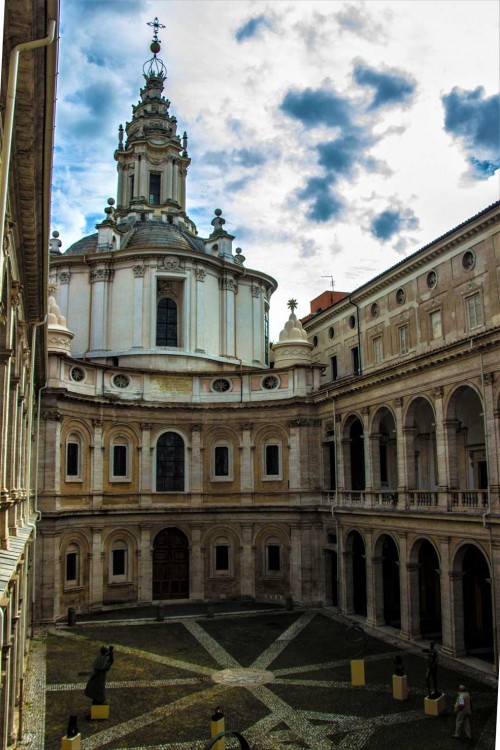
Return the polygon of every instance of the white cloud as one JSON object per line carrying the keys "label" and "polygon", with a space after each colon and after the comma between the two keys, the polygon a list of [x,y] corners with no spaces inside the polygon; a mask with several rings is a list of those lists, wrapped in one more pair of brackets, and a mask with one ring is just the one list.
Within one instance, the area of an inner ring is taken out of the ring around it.
{"label": "white cloud", "polygon": [[[498,4],[476,0],[458,2],[381,0],[365,4],[332,0],[240,0],[193,0],[113,2],[63,0],[52,226],[60,231],[64,249],[81,237],[90,218],[102,215],[107,198],[116,193],[116,165],[113,158],[119,124],[129,119],[143,82],[142,65],[148,58],[152,30],[145,24],[156,16],[167,26],[159,31],[168,77],[165,92],[182,131],[188,131],[191,163],[188,179],[188,213],[194,212],[201,236],[208,236],[214,208],[223,208],[227,231],[242,229],[234,244],[242,247],[247,265],[273,275],[280,284],[272,303],[272,338],[276,338],[288,314],[286,299],[299,299],[299,316],[308,313],[309,301],[331,285],[325,276],[333,275],[336,289],[350,291],[413,251],[498,199],[498,184],[495,178],[463,186],[464,156],[445,132],[441,96],[456,86],[468,91],[482,85],[488,97],[498,92]],[[307,202],[296,199],[310,178],[324,176],[315,146],[333,138],[327,127],[307,127],[287,116],[279,107],[289,90],[319,89],[325,81],[354,104],[362,127],[368,122],[361,109],[367,93],[357,88],[352,76],[355,59],[361,59],[371,70],[402,70],[416,81],[415,95],[408,107],[377,111],[370,121],[374,139],[353,179],[337,186],[348,209],[342,218],[319,223],[307,217]],[[419,228],[404,229],[386,246],[361,228],[368,207],[375,215],[388,207],[396,195],[398,209],[409,209],[419,221]],[[240,43],[234,35],[249,19],[261,16],[270,21]],[[204,164],[203,154],[220,153],[220,158]]]}

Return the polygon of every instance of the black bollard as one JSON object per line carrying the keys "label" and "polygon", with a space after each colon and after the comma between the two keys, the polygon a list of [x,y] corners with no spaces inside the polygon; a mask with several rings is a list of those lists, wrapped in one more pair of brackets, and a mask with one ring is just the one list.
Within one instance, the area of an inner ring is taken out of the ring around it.
{"label": "black bollard", "polygon": [[69,608],[68,609],[67,624],[70,628],[71,627],[76,625],[76,612],[75,608],[71,607]]}

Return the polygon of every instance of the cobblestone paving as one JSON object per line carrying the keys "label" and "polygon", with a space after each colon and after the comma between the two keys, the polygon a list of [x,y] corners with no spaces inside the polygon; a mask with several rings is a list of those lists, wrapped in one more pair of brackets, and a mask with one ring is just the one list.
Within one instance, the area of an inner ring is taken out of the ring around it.
{"label": "cobblestone paving", "polygon": [[[219,667],[215,669],[186,660],[154,653],[146,649],[120,645],[119,652],[145,661],[185,670],[194,676],[166,679],[108,681],[107,686],[109,690],[181,686],[196,686],[197,690],[128,720],[103,729],[82,740],[82,750],[96,750],[103,747],[119,750],[204,750],[207,741],[198,739],[151,745],[121,745],[129,735],[183,711],[196,712],[203,705],[224,705],[225,685],[216,683],[211,677],[225,669],[238,688],[246,691],[268,711],[267,715],[241,728],[252,747],[261,750],[368,750],[376,733],[382,728],[403,727],[400,744],[404,747],[404,726],[412,727],[437,720],[425,716],[422,710],[394,710],[375,716],[365,716],[352,713],[311,710],[311,696],[314,689],[357,691],[361,713],[362,702],[370,694],[391,695],[388,684],[368,684],[362,688],[353,688],[347,680],[307,679],[307,674],[349,666],[349,659],[332,660],[312,663],[272,670],[273,661],[313,622],[317,612],[306,612],[276,637],[248,667],[244,668],[213,636],[208,634],[199,620],[187,619],[182,621],[183,626],[210,655]],[[74,682],[46,684],[46,635],[72,640],[76,643],[86,641],[86,637],[69,630],[51,628],[40,630],[32,643],[26,686],[25,731],[22,747],[26,750],[54,750],[44,746],[46,694],[82,691],[86,682]],[[495,715],[493,710],[480,730],[475,746],[479,750],[493,750],[495,746]],[[297,705],[297,699],[292,700],[287,697],[290,690],[304,691],[308,694],[307,708]],[[392,658],[394,650],[366,656],[366,662],[372,662]],[[271,670],[272,684],[258,684],[259,671]],[[494,694],[485,690],[474,695],[493,705]],[[424,689],[412,686],[410,693],[417,697],[425,695]],[[231,741],[227,741],[226,748],[238,747]],[[446,744],[435,746],[435,750],[450,746]],[[484,681],[492,685],[491,679]]]}

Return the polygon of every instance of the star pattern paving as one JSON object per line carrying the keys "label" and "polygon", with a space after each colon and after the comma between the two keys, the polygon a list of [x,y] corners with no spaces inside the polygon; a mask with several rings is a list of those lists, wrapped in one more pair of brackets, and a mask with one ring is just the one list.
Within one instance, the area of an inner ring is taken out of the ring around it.
{"label": "star pattern paving", "polygon": [[[409,710],[370,716],[319,711],[293,706],[274,691],[273,686],[287,685],[311,690],[315,688],[339,688],[346,691],[359,690],[346,681],[313,679],[307,675],[349,664],[347,659],[272,669],[272,665],[282,653],[312,621],[316,613],[311,611],[302,614],[248,665],[242,665],[195,619],[178,620],[218,665],[218,670],[197,663],[120,644],[118,652],[152,663],[183,670],[188,676],[170,679],[132,680],[108,680],[106,689],[113,691],[122,689],[182,686],[188,690],[184,696],[110,727],[106,727],[87,737],[82,737],[81,750],[94,750],[111,747],[121,750],[120,740],[153,724],[183,711],[195,711],[203,705],[224,705],[224,692],[229,687],[245,690],[266,708],[266,715],[248,726],[238,728],[253,747],[263,750],[334,750],[363,750],[369,748],[372,735],[380,727],[401,725],[428,720],[422,710]],[[32,646],[26,702],[33,708],[26,713],[23,746],[26,750],[44,750],[46,694],[84,690],[85,682],[47,684],[45,679],[46,643],[48,635],[83,643],[89,639],[68,629],[48,628],[40,631]],[[192,740],[161,744],[132,746],[127,741],[125,750],[204,750],[208,741],[193,737]],[[390,687],[386,684],[368,684],[362,689],[367,693],[388,693]],[[367,662],[390,658],[395,654],[391,651],[366,656]],[[239,747],[239,741],[227,738],[226,748]],[[412,693],[425,696],[425,689],[411,688]]]}

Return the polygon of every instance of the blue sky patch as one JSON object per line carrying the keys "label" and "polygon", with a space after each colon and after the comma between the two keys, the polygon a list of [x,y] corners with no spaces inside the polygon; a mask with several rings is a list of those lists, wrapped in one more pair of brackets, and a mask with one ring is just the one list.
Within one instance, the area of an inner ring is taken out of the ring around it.
{"label": "blue sky patch", "polygon": [[379,71],[361,62],[357,62],[354,68],[353,74],[355,82],[359,85],[369,87],[374,90],[374,96],[369,108],[370,110],[374,110],[384,106],[392,106],[398,104],[406,104],[410,102],[413,96],[416,86],[414,79],[411,76],[400,71]]}
{"label": "blue sky patch", "polygon": [[304,125],[336,127],[348,125],[351,120],[351,112],[352,106],[349,100],[332,90],[307,88],[302,91],[289,91],[282,101],[281,108],[286,114],[301,121]]}
{"label": "blue sky patch", "polygon": [[268,18],[263,13],[250,19],[237,29],[235,33],[235,37],[238,42],[241,42],[256,36],[264,28],[270,28],[271,24]]}
{"label": "blue sky patch", "polygon": [[370,231],[373,236],[385,243],[403,230],[413,230],[419,228],[419,221],[411,209],[388,209],[383,211],[372,219],[370,226]]}

